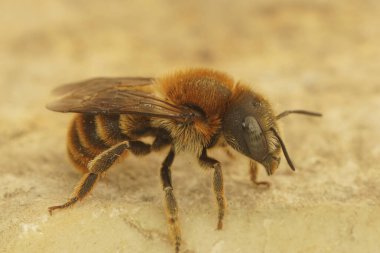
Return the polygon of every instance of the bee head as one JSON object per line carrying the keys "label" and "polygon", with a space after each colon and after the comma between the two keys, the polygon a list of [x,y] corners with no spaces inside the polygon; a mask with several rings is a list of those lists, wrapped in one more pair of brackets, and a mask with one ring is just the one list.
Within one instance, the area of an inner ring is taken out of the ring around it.
{"label": "bee head", "polygon": [[278,167],[280,160],[281,144],[274,132],[278,133],[275,114],[274,116],[269,102],[262,97],[246,89],[237,92],[231,101],[225,114],[223,121],[223,133],[227,143],[239,152],[260,163],[265,167],[268,174],[272,174]]}
{"label": "bee head", "polygon": [[280,161],[280,155],[282,150],[291,169],[296,170],[287,152],[285,145],[280,137],[277,124],[277,120],[291,113],[298,113],[313,116],[323,116],[319,113],[310,112],[301,110],[291,111],[286,111],[276,116],[274,114],[268,101],[259,95],[243,88],[237,91],[231,100],[223,120],[223,134],[228,144],[241,153],[254,160],[262,164],[266,169],[269,176],[278,168]]}
{"label": "bee head", "polygon": [[241,152],[250,158],[261,163],[265,167],[268,174],[269,175],[273,174],[278,167],[280,162],[280,144],[279,140],[274,133],[278,133],[274,129],[275,125],[268,125],[268,122],[259,117],[255,118],[252,113],[251,115],[243,116],[240,131],[237,135],[238,137],[240,134],[240,142],[241,143],[237,142]]}

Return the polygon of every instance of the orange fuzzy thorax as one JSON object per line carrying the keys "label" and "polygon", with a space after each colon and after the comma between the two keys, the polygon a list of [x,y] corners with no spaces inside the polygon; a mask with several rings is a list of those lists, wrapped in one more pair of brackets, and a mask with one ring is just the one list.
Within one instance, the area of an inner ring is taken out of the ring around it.
{"label": "orange fuzzy thorax", "polygon": [[195,105],[204,112],[207,120],[197,120],[194,125],[197,131],[203,136],[206,143],[211,140],[212,136],[220,130],[221,126],[222,117],[226,109],[227,103],[231,94],[231,90],[234,85],[234,80],[224,73],[211,70],[203,69],[192,69],[185,71],[178,71],[173,74],[159,80],[162,89],[163,95],[173,103],[179,105]]}

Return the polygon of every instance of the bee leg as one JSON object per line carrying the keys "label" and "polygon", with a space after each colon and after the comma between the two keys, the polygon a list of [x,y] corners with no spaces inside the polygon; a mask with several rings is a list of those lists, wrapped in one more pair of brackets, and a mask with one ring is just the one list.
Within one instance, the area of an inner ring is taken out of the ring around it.
{"label": "bee leg", "polygon": [[98,180],[101,175],[105,172],[115,163],[125,150],[130,148],[129,140],[115,145],[101,153],[97,156],[88,164],[89,172],[82,176],[82,178],[76,187],[72,196],[69,201],[61,205],[53,206],[48,208],[50,215],[56,209],[63,209],[71,206],[77,202],[77,201],[82,199],[90,192],[94,185]]}
{"label": "bee leg", "polygon": [[226,203],[224,192],[223,175],[220,162],[214,159],[207,156],[207,152],[205,148],[202,152],[201,156],[199,157],[199,161],[200,165],[204,167],[213,169],[214,170],[213,181],[213,189],[216,196],[216,198],[218,206],[218,220],[217,229],[220,230],[223,228],[223,220],[225,211]]}
{"label": "bee leg", "polygon": [[227,156],[231,159],[235,159],[235,158],[234,154],[230,151],[230,149],[226,147],[224,150]]}
{"label": "bee leg", "polygon": [[172,183],[170,166],[171,166],[174,159],[175,154],[173,149],[171,149],[167,156],[162,164],[161,171],[160,171],[163,188],[165,195],[165,208],[170,230],[175,241],[175,252],[178,253],[180,248],[181,240],[181,233],[179,224],[178,219],[178,209],[176,200],[173,191]]}
{"label": "bee leg", "polygon": [[152,148],[151,149],[151,145],[140,141],[129,141],[130,148],[129,146],[130,152],[137,156],[142,156],[146,155],[150,153]]}
{"label": "bee leg", "polygon": [[172,140],[170,136],[164,132],[160,132],[162,133],[158,133],[152,144],[152,150],[155,151],[159,151],[163,148],[171,144],[172,142]]}
{"label": "bee leg", "polygon": [[258,171],[258,169],[257,162],[250,160],[250,165],[249,163],[250,171],[250,178],[254,185],[254,186],[258,187],[262,187],[266,189],[270,187],[270,182],[266,181],[257,181]]}
{"label": "bee leg", "polygon": [[231,151],[227,144],[228,143],[223,142],[218,146],[221,147],[227,156],[231,159],[235,159],[235,157],[233,153]]}

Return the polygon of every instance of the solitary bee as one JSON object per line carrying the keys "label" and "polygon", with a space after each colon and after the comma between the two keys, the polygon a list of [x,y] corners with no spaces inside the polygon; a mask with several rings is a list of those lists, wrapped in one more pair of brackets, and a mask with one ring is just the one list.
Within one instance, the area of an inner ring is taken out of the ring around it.
{"label": "solitary bee", "polygon": [[[129,78],[97,78],[62,86],[53,91],[62,97],[47,106],[48,109],[59,112],[73,112],[78,113],[72,122],[69,130],[67,148],[69,156],[75,167],[81,171],[83,175],[72,196],[65,204],[49,207],[50,214],[57,209],[63,209],[71,206],[88,195],[94,185],[105,172],[129,151],[136,155],[145,155],[169,146],[169,151],[161,166],[160,173],[164,194],[166,214],[175,245],[175,252],[179,253],[181,241],[177,202],[174,196],[170,169],[176,154],[180,152],[191,152],[197,157],[202,167],[213,170],[213,187],[218,208],[218,216],[217,229],[222,229],[226,202],[224,193],[222,167],[219,161],[208,156],[207,150],[219,145],[218,143],[226,143],[250,159],[251,177],[256,184],[256,163],[262,164],[270,176],[279,167],[281,149],[290,167],[295,169],[279,133],[277,120],[291,113],[299,113],[314,116],[321,116],[321,114],[301,110],[284,112],[276,116],[267,100],[244,84],[237,82],[224,73],[207,69],[190,69],[155,79],[135,77]],[[154,140],[150,143],[143,142],[142,137],[152,136]]]}

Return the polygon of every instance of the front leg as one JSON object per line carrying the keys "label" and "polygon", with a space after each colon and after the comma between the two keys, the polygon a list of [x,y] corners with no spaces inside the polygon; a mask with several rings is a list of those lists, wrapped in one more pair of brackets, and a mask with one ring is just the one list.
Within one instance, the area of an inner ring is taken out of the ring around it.
{"label": "front leg", "polygon": [[217,229],[220,230],[223,228],[223,220],[225,211],[226,203],[224,192],[223,175],[220,162],[214,159],[207,156],[207,150],[203,149],[201,156],[199,157],[199,161],[200,165],[208,169],[212,169],[214,170],[213,179],[213,189],[216,196],[217,203],[218,207],[218,220]]}
{"label": "front leg", "polygon": [[257,180],[258,172],[258,163],[252,160],[250,160],[250,165],[249,163],[250,171],[250,178],[255,187],[262,187],[265,189],[271,188],[270,187],[270,182],[264,181],[259,181]]}
{"label": "front leg", "polygon": [[175,242],[175,252],[178,253],[180,248],[181,240],[181,233],[179,224],[178,219],[178,208],[176,200],[173,191],[171,175],[171,171],[170,168],[173,162],[175,155],[174,151],[172,148],[162,164],[161,171],[160,171],[163,189],[165,193],[165,206],[166,214],[171,232]]}

